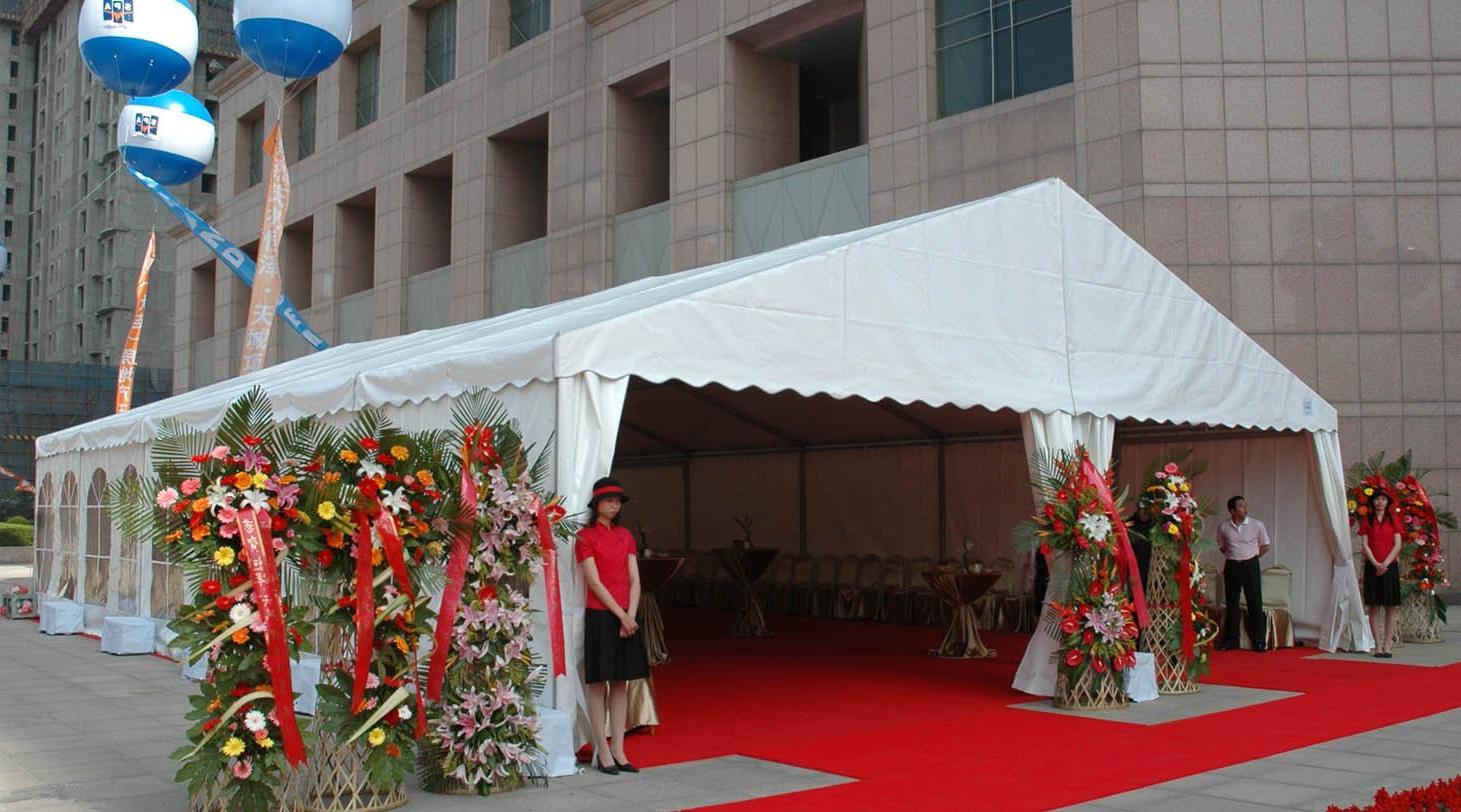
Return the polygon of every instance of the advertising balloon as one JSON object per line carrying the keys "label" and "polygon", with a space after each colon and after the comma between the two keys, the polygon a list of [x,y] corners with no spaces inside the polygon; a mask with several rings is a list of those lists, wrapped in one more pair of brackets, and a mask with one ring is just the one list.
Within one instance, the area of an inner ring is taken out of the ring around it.
{"label": "advertising balloon", "polygon": [[100,82],[113,91],[129,96],[150,96],[160,94],[179,86],[190,74],[198,46],[198,23],[192,6],[185,0],[84,0],[77,27],[78,43],[83,61]]}
{"label": "advertising balloon", "polygon": [[314,76],[331,66],[343,52],[350,39],[352,12],[352,0],[234,0],[233,9],[235,34],[241,49],[248,58],[266,72],[292,79]]}
{"label": "advertising balloon", "polygon": [[157,96],[133,98],[122,109],[118,122],[117,135],[118,147],[125,164],[160,183],[168,186],[186,184],[203,172],[212,155],[216,134],[214,122],[203,104],[188,94],[175,90]]}

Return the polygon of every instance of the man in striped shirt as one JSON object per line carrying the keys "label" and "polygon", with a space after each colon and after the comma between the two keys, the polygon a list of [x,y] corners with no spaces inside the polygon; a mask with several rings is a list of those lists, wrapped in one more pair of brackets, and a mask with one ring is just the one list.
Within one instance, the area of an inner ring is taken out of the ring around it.
{"label": "man in striped shirt", "polygon": [[1221,522],[1217,529],[1217,543],[1226,560],[1224,570],[1225,616],[1221,649],[1240,649],[1239,608],[1240,590],[1247,607],[1247,625],[1254,652],[1266,652],[1266,622],[1262,607],[1260,558],[1271,548],[1271,541],[1264,525],[1259,521],[1248,516],[1246,500],[1241,496],[1233,496],[1228,501],[1229,519]]}

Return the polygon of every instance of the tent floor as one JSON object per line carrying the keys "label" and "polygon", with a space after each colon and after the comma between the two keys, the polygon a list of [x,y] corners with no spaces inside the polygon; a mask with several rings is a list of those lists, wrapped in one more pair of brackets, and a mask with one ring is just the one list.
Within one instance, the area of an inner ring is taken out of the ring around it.
{"label": "tent floor", "polygon": [[[1165,697],[1136,709],[1078,716],[1020,709],[1032,699],[1009,687],[1029,636],[991,633],[983,637],[999,654],[993,660],[939,660],[925,654],[942,637],[941,629],[776,616],[767,619],[776,636],[758,639],[730,638],[731,612],[667,607],[665,615],[671,662],[654,670],[660,725],[652,735],[632,735],[626,749],[637,764],[653,766],[736,754],[849,777],[851,783],[753,801],[755,809],[887,809],[971,807],[955,799],[978,800],[978,808],[1035,809],[1072,804],[1188,776],[1461,707],[1461,666],[1404,667],[1357,654],[1315,659],[1315,648],[1282,649],[1265,654],[1217,652],[1207,683],[1225,688],[1190,697]],[[1157,708],[1187,704],[1197,713],[1170,712],[1170,721],[1150,718]],[[1405,690],[1376,689],[1403,676]],[[1461,633],[1440,646],[1461,648]]]}

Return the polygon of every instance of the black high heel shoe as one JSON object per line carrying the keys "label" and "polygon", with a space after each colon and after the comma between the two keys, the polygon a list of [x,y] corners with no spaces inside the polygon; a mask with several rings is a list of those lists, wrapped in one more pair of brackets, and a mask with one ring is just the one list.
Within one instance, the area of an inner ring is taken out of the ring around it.
{"label": "black high heel shoe", "polygon": [[641,771],[631,763],[627,762],[620,763],[615,758],[615,764],[617,771],[627,773],[637,773]]}
{"label": "black high heel shoe", "polygon": [[619,766],[616,764],[612,766],[605,766],[596,759],[595,760],[595,765],[599,772],[609,775],[617,775],[621,772]]}

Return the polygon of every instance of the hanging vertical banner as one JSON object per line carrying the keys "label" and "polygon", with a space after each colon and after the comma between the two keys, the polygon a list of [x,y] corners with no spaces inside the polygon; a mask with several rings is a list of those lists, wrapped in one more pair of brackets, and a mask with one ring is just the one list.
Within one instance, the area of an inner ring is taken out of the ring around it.
{"label": "hanging vertical banner", "polygon": [[137,282],[132,321],[120,357],[115,399],[115,411],[119,413],[129,411],[132,397],[137,354],[144,318],[150,270],[156,256],[156,238],[155,230],[151,232],[141,265]]}
{"label": "hanging vertical banner", "polygon": [[[253,287],[256,264],[245,253],[200,217],[175,198],[166,188],[144,174],[127,167],[132,176],[165,205],[178,221],[184,225],[208,247],[220,261],[248,286]],[[327,349],[331,346],[308,326],[304,318],[287,296],[281,294],[276,308],[278,315],[317,351]]]}
{"label": "hanging vertical banner", "polygon": [[270,160],[264,196],[264,207],[254,276],[243,343],[240,376],[263,368],[276,309],[280,303],[281,283],[278,261],[279,247],[290,197],[290,184],[279,125],[276,121],[265,139],[264,148]]}

